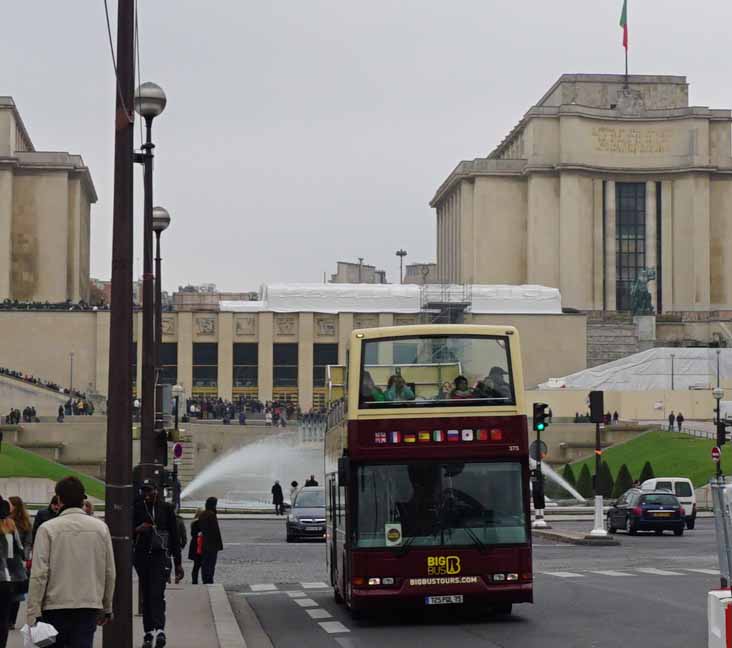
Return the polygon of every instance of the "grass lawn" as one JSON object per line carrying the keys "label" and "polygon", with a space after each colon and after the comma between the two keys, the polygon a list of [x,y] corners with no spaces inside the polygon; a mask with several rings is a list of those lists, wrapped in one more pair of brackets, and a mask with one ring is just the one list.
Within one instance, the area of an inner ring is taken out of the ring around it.
{"label": "grass lawn", "polygon": [[28,451],[4,442],[0,454],[0,477],[28,477],[45,478],[55,481],[70,475],[77,476],[85,486],[87,494],[95,498],[104,499],[105,488],[103,482],[69,469],[65,466],[47,459]]}
{"label": "grass lawn", "polygon": [[[711,458],[711,450],[715,443],[711,440],[696,438],[684,434],[661,431],[650,431],[628,442],[606,449],[603,454],[603,460],[607,462],[614,480],[622,464],[626,464],[633,478],[638,478],[645,462],[650,460],[656,477],[687,477],[698,487],[705,485],[716,470]],[[588,464],[591,473],[594,474],[594,456],[572,464],[573,473],[577,479],[583,464]],[[722,455],[722,467],[732,468],[732,450],[724,445]]]}

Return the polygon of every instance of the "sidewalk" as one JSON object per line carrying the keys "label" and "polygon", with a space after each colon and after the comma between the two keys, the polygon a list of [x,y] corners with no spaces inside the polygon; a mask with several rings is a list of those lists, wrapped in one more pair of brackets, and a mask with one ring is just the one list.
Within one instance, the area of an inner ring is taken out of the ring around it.
{"label": "sidewalk", "polygon": [[[168,646],[179,648],[199,648],[203,646],[225,648],[247,648],[242,636],[227,597],[221,585],[199,586],[181,584],[169,585],[166,591],[167,613],[167,622],[166,633]],[[133,621],[134,630],[132,648],[141,646],[143,637],[142,618],[135,614]],[[7,648],[23,648],[22,637],[18,629],[10,633]],[[95,648],[102,647],[102,628],[95,635]],[[22,605],[17,622],[21,628],[25,618],[25,606]],[[133,610],[137,610],[136,582]]]}

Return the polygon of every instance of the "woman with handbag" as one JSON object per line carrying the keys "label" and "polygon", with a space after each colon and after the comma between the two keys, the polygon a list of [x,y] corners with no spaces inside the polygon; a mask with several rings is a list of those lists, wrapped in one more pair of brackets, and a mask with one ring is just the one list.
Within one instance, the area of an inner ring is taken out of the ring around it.
{"label": "woman with handbag", "polygon": [[[32,525],[27,510],[23,501],[20,497],[15,496],[11,496],[9,500],[11,507],[11,517],[14,522],[24,551],[25,563],[28,574],[32,548]],[[9,620],[11,630],[15,629],[17,617],[21,601],[25,599],[25,594],[21,594],[11,606]]]}
{"label": "woman with handbag", "polygon": [[24,563],[25,559],[23,546],[14,521],[11,517],[11,504],[0,496],[0,648],[6,648],[9,629],[9,621],[11,608],[14,602],[27,593],[28,589],[28,578]]}
{"label": "woman with handbag", "polygon": [[217,515],[217,498],[213,497],[209,497],[205,503],[205,509],[198,519],[199,535],[202,536],[201,557],[201,572],[203,584],[212,584],[214,576],[218,552],[223,551],[223,545]]}
{"label": "woman with handbag", "polygon": [[192,584],[198,584],[198,579],[201,566],[201,559],[203,552],[203,535],[200,533],[198,520],[204,509],[199,508],[196,512],[192,521],[190,531],[190,539],[188,557],[193,563],[192,572]]}

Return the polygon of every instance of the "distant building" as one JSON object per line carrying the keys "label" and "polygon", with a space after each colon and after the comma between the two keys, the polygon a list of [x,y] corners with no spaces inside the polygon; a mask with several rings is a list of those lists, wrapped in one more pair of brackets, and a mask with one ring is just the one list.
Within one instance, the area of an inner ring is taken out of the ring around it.
{"label": "distant building", "polygon": [[62,152],[42,152],[35,149],[14,102],[11,97],[0,97],[0,300],[10,299],[26,302],[41,302],[88,301],[90,295],[89,272],[90,246],[90,206],[98,200],[89,170],[80,156]]}
{"label": "distant building", "polygon": [[346,283],[357,284],[361,283],[372,284],[387,284],[386,273],[384,270],[377,270],[375,266],[356,262],[357,263],[340,261],[337,264],[337,272],[331,275],[330,283]]}
{"label": "distant building", "polygon": [[414,284],[419,285],[440,283],[437,276],[437,263],[412,263],[405,266],[404,284]]}

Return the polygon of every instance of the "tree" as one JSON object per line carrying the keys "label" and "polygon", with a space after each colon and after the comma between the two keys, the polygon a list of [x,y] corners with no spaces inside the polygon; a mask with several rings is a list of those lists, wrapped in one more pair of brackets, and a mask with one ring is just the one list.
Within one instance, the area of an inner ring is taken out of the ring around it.
{"label": "tree", "polygon": [[617,475],[612,494],[612,498],[617,499],[624,493],[631,488],[633,484],[633,480],[629,470],[624,463],[620,468]]}
{"label": "tree", "polygon": [[566,464],[563,469],[562,476],[571,486],[576,488],[576,480],[571,464]]}
{"label": "tree", "polygon": [[646,461],[643,467],[640,475],[639,480],[641,484],[645,481],[649,479],[654,479],[655,475],[650,461]]}
{"label": "tree", "polygon": [[606,462],[602,461],[597,479],[597,494],[607,498],[611,497],[613,490],[613,480],[611,472]]}
{"label": "tree", "polygon": [[587,462],[582,467],[577,483],[576,488],[583,497],[589,498],[593,495],[592,479]]}

